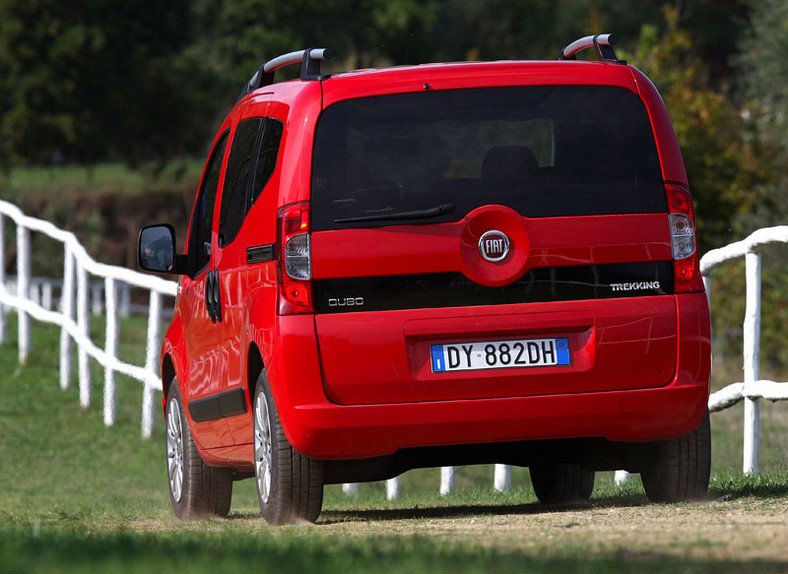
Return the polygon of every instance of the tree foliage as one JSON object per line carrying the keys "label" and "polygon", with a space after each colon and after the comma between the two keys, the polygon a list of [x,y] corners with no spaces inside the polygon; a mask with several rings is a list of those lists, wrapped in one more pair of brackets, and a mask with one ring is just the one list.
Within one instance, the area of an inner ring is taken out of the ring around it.
{"label": "tree foliage", "polygon": [[[732,234],[776,212],[781,199],[776,192],[788,115],[786,52],[786,0],[676,0],[665,5],[629,1],[601,4],[592,0],[488,0],[331,0],[320,3],[303,0],[188,0],[117,2],[113,0],[0,0],[0,159],[7,164],[89,163],[121,159],[131,164],[201,153],[222,114],[231,106],[242,85],[267,58],[306,46],[333,47],[338,57],[326,67],[330,71],[369,66],[448,60],[513,58],[522,59],[556,58],[561,48],[576,37],[600,31],[617,32],[628,58],[656,81],[668,105],[683,151],[703,231],[704,248],[726,242]],[[749,115],[746,119],[731,87],[744,85]],[[742,37],[738,69],[732,66]]]}
{"label": "tree foliage", "polygon": [[191,41],[191,9],[185,0],[162,3],[151,0],[140,0],[130,3],[107,0],[0,0],[0,86],[4,95],[0,103],[0,136],[6,161],[45,163],[61,161],[87,163],[117,157],[133,163],[145,157],[187,150],[191,139],[189,116],[196,111],[196,99],[189,89],[196,69],[184,54]]}
{"label": "tree foliage", "polygon": [[744,34],[741,43],[741,53],[737,60],[740,67],[741,83],[747,97],[757,102],[763,113],[764,127],[770,136],[780,141],[784,146],[788,147],[788,57],[788,0],[753,0],[752,5],[754,10],[750,29]]}
{"label": "tree foliage", "polygon": [[[680,143],[698,213],[702,252],[743,237],[757,227],[786,222],[788,205],[788,0],[666,0],[662,2],[565,0],[327,0],[319,3],[307,0],[131,0],[0,0],[0,167],[15,165],[85,164],[122,160],[130,164],[203,155],[217,124],[245,83],[267,58],[309,46],[334,48],[337,58],[325,66],[329,72],[369,66],[480,59],[556,59],[561,48],[579,36],[599,32],[614,32],[620,37],[619,54],[642,69],[656,83],[668,107]],[[776,343],[785,339],[785,322],[779,319],[788,296],[782,282],[788,263],[776,253],[763,283],[767,309],[777,309],[764,317],[764,355],[779,365],[788,364],[787,352]],[[727,336],[734,350],[741,311],[734,303],[714,310],[715,333]],[[714,281],[719,295],[736,303],[744,284],[733,271]],[[290,70],[276,73],[285,79]]]}
{"label": "tree foliage", "polygon": [[744,112],[757,126],[757,133],[769,146],[766,158],[772,165],[775,176],[770,186],[772,192],[772,202],[759,205],[745,223],[746,228],[753,229],[760,226],[784,223],[788,214],[788,57],[788,0],[753,0],[752,24],[742,35],[739,54],[736,60],[739,72],[737,77],[741,95],[745,98]]}
{"label": "tree foliage", "polygon": [[729,240],[742,216],[756,212],[760,207],[775,203],[770,184],[775,181],[776,173],[770,159],[776,152],[758,134],[754,123],[746,119],[725,95],[712,89],[708,82],[708,70],[704,69],[704,63],[692,50],[693,45],[690,33],[680,25],[679,12],[667,5],[664,9],[665,27],[660,31],[652,24],[643,25],[635,52],[627,56],[631,62],[641,68],[655,83],[662,94],[670,114],[684,157],[699,222],[702,252],[721,245]]}

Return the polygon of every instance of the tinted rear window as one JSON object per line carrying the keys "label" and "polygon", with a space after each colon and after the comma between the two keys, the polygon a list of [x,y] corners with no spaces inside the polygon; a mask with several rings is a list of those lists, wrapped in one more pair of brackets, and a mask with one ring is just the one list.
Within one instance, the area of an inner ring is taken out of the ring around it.
{"label": "tinted rear window", "polygon": [[[571,216],[619,213],[650,213],[667,211],[657,151],[645,107],[636,95],[622,88],[590,86],[545,86],[424,92],[342,101],[324,111],[317,128],[313,162],[312,197],[314,230],[459,220],[477,206],[502,203],[529,217]],[[449,205],[448,213],[426,216],[433,208]]]}

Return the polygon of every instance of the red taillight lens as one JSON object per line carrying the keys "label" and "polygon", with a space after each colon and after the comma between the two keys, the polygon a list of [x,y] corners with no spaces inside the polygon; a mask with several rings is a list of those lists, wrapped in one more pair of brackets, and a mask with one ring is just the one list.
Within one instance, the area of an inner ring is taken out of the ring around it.
{"label": "red taillight lens", "polygon": [[279,314],[314,313],[312,298],[312,284],[309,203],[298,203],[280,209],[278,215],[278,232],[277,243],[279,247],[278,273],[279,285]]}
{"label": "red taillight lens", "polygon": [[669,213],[669,220],[674,266],[674,289],[676,293],[696,291],[702,291],[704,287],[699,271],[699,257],[694,213],[691,197],[687,189],[674,185],[666,184],[666,191]]}

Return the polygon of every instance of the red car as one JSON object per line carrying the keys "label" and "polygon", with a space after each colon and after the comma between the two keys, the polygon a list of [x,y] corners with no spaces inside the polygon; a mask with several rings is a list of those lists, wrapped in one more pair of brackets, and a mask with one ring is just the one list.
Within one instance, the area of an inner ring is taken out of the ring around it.
{"label": "red car", "polygon": [[[328,76],[319,67],[331,54],[321,48],[292,53],[268,62],[251,80],[216,135],[195,202],[185,254],[178,254],[170,225],[150,226],[140,232],[140,265],[148,270],[181,275],[174,317],[163,344],[162,365],[170,492],[176,515],[182,518],[228,514],[233,480],[255,476],[263,517],[275,524],[318,518],[324,484],[381,480],[413,468],[497,462],[529,467],[537,497],[547,504],[589,498],[597,470],[624,469],[640,473],[650,500],[671,501],[702,497],[707,493],[711,453],[707,409],[710,350],[709,312],[699,271],[695,221],[685,168],[666,109],[655,87],[640,71],[615,58],[609,34],[583,38],[563,49],[561,61],[514,61],[437,64],[356,71]],[[274,84],[274,70],[294,62],[301,64],[301,78]],[[600,61],[573,61],[576,52],[593,46]]]}

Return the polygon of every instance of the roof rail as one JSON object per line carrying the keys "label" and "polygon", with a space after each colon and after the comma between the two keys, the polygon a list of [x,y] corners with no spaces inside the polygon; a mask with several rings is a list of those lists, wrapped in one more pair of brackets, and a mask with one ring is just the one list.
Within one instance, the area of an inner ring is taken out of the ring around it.
{"label": "roof rail", "polygon": [[331,59],[334,55],[332,50],[325,48],[312,48],[291,52],[277,57],[264,63],[244,87],[238,99],[239,100],[249,93],[259,88],[273,83],[275,71],[286,66],[301,62],[301,68],[300,79],[307,80],[321,81],[329,78],[331,74],[322,74],[320,61]]}
{"label": "roof rail", "polygon": [[626,65],[626,61],[618,59],[612,46],[617,43],[617,37],[612,34],[597,34],[583,37],[571,43],[562,49],[559,60],[572,60],[576,59],[576,54],[590,47],[594,47],[600,61]]}

